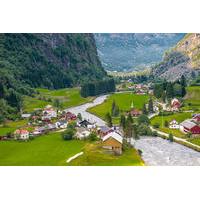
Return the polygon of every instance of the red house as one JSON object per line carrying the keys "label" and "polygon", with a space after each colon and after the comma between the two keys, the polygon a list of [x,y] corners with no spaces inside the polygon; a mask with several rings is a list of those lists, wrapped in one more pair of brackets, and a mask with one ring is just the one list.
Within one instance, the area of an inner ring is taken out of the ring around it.
{"label": "red house", "polygon": [[181,123],[180,124],[180,130],[187,133],[198,134],[200,134],[200,126],[190,120],[186,120]]}
{"label": "red house", "polygon": [[70,120],[76,120],[77,118],[78,117],[74,114],[70,112],[67,112],[63,114],[62,117],[69,121]]}

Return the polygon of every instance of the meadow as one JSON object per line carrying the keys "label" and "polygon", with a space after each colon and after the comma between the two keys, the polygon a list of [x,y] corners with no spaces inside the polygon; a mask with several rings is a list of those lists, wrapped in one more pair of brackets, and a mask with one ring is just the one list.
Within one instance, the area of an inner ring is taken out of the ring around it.
{"label": "meadow", "polygon": [[130,149],[125,150],[122,154],[123,155],[116,156],[109,153],[102,149],[100,145],[93,143],[90,143],[86,144],[83,151],[84,151],[84,154],[76,159],[69,163],[69,165],[74,166],[140,166],[144,165],[144,162],[143,161],[136,150],[132,148]]}
{"label": "meadow", "polygon": [[[87,110],[90,112],[98,116],[103,119],[105,119],[105,116],[107,112],[111,112],[112,104],[113,101],[117,102],[116,103],[119,107],[121,113],[129,111],[131,108],[131,104],[133,100],[133,104],[134,108],[141,109],[142,109],[143,105],[148,102],[149,96],[147,95],[137,95],[130,92],[125,92],[123,93],[116,93],[109,96],[107,100],[103,101],[105,102],[101,104],[96,106],[89,109]],[[115,123],[119,123],[119,117],[115,118],[113,118],[113,122]]]}
{"label": "meadow", "polygon": [[181,113],[175,113],[171,115],[165,116],[161,117],[163,116],[155,116],[155,117],[151,119],[151,125],[159,124],[159,128],[158,129],[162,131],[167,133],[171,133],[175,136],[179,137],[184,138],[187,136],[178,129],[171,129],[167,127],[164,126],[165,121],[168,121],[168,123],[172,121],[174,119],[179,123],[185,120],[186,119],[191,118],[191,113],[183,112]]}
{"label": "meadow", "polygon": [[52,103],[55,99],[59,99],[62,104],[63,107],[66,108],[79,105],[88,102],[94,99],[91,97],[85,98],[81,97],[79,88],[68,88],[55,90],[51,90],[38,88],[37,91],[40,94],[35,95],[35,97],[31,97],[27,96],[24,97],[24,112],[31,112],[38,108],[43,108],[47,105]]}
{"label": "meadow", "polygon": [[[86,165],[90,166],[103,165],[122,165],[126,166],[131,165],[143,165],[143,162],[138,154],[136,150],[132,149],[128,150],[120,156],[116,156],[108,154],[98,149],[98,145],[95,144],[88,141],[74,140],[68,141],[64,141],[61,137],[61,133],[51,133],[51,134],[40,136],[32,140],[26,142],[24,141],[0,141],[0,166],[58,166],[77,165],[82,166]],[[66,163],[66,160],[73,156],[82,151],[84,152],[83,156],[76,159],[70,163]]]}

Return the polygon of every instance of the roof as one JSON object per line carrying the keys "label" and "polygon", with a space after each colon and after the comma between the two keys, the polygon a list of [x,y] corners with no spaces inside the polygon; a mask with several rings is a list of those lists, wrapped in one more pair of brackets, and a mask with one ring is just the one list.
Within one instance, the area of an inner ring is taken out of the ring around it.
{"label": "roof", "polygon": [[103,141],[105,141],[111,137],[118,141],[118,142],[122,143],[123,139],[122,136],[115,132],[112,132],[103,137]]}
{"label": "roof", "polygon": [[196,124],[190,120],[188,119],[185,120],[179,124],[189,129],[194,128],[192,127],[196,126]]}
{"label": "roof", "polygon": [[29,131],[25,129],[18,129],[13,133],[18,134],[29,134]]}
{"label": "roof", "polygon": [[105,126],[99,126],[99,130],[101,130],[101,131],[106,133],[107,132],[111,130],[109,127]]}

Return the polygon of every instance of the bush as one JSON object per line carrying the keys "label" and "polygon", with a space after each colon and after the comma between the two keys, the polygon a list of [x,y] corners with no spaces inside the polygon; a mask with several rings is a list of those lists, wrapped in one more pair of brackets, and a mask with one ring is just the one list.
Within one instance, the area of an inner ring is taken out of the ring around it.
{"label": "bush", "polygon": [[158,123],[156,123],[154,124],[153,125],[154,128],[159,128],[160,126],[160,124]]}
{"label": "bush", "polygon": [[170,132],[168,139],[170,142],[173,142],[174,140],[173,136]]}
{"label": "bush", "polygon": [[169,122],[166,120],[165,119],[164,126],[167,127],[169,126]]}
{"label": "bush", "polygon": [[93,132],[89,135],[88,139],[91,141],[97,141],[98,139],[98,137],[96,133],[94,132]]}
{"label": "bush", "polygon": [[138,124],[150,124],[150,121],[148,117],[146,117],[148,116],[143,114],[139,116],[138,119]]}
{"label": "bush", "polygon": [[158,135],[157,131],[153,131],[152,134],[152,136],[157,137]]}
{"label": "bush", "polygon": [[62,136],[63,140],[72,140],[75,133],[75,130],[73,129],[68,128],[65,132],[63,132]]}

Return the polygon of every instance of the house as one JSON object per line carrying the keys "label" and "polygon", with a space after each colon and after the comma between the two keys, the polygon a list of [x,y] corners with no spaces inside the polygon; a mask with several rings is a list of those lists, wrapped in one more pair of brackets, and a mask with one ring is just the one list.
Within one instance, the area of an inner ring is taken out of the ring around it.
{"label": "house", "polygon": [[179,100],[175,98],[171,100],[171,110],[174,111],[178,111],[181,106],[181,104]]}
{"label": "house", "polygon": [[142,112],[140,110],[136,109],[132,109],[130,112],[131,116],[136,117],[142,114]]}
{"label": "house", "polygon": [[178,122],[174,119],[175,120],[172,120],[169,124],[169,128],[172,129],[179,129],[180,127]]}
{"label": "house", "polygon": [[28,140],[29,138],[29,131],[25,129],[17,129],[14,133],[14,137],[17,141],[17,139],[24,140]]}
{"label": "house", "polygon": [[114,152],[118,154],[122,154],[122,149],[123,137],[117,133],[116,132],[112,132],[110,133],[109,133],[105,136],[104,136],[102,140],[103,140],[102,146],[104,149],[108,149],[113,151]]}
{"label": "house", "polygon": [[56,118],[57,116],[57,111],[55,111],[51,105],[47,105],[44,109],[43,111],[43,115],[46,116],[50,117],[51,118]]}
{"label": "house", "polygon": [[156,112],[160,111],[159,110],[159,107],[155,105],[153,107],[153,111]]}
{"label": "house", "polygon": [[99,126],[97,129],[97,131],[98,135],[102,138],[106,135],[111,132],[112,132],[114,131],[110,128],[106,126]]}
{"label": "house", "polygon": [[24,118],[30,118],[31,116],[31,114],[21,114],[21,117]]}
{"label": "house", "polygon": [[186,119],[188,120],[184,120],[181,124],[180,122],[180,130],[185,133],[200,134],[200,126],[192,121],[191,119]]}
{"label": "house", "polygon": [[194,114],[192,119],[196,122],[199,123],[200,121],[200,114]]}
{"label": "house", "polygon": [[67,128],[68,122],[65,120],[61,120],[55,123],[56,127],[56,128],[60,128],[63,129]]}
{"label": "house", "polygon": [[78,122],[78,126],[81,127],[79,126],[84,127],[90,129],[97,127],[95,125],[95,124],[90,122],[86,120],[82,120],[84,121]]}
{"label": "house", "polygon": [[45,133],[47,130],[48,129],[44,126],[40,127],[36,127],[34,131],[31,133],[34,135],[39,135]]}
{"label": "house", "polygon": [[62,118],[63,118],[69,121],[74,120],[78,119],[76,118],[78,117],[74,114],[70,112],[63,112],[62,114]]}
{"label": "house", "polygon": [[54,124],[48,124],[46,127],[47,130],[51,131],[56,129],[56,125]]}
{"label": "house", "polygon": [[92,133],[90,131],[86,130],[83,128],[78,128],[77,133],[76,131],[75,137],[81,140],[86,138]]}

